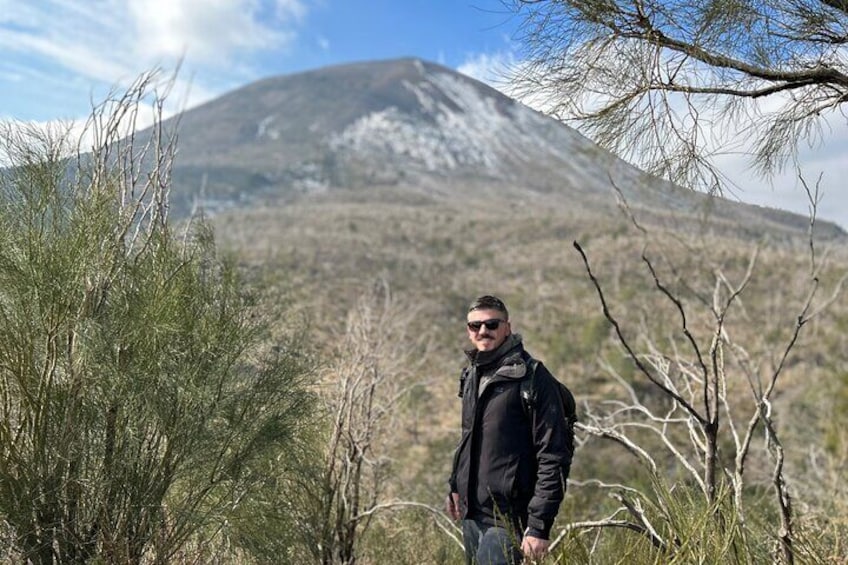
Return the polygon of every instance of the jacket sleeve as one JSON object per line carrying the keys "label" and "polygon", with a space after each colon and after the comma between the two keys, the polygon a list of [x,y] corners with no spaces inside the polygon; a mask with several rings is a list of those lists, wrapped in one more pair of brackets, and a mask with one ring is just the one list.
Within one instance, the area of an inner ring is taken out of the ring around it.
{"label": "jacket sleeve", "polygon": [[537,461],[537,475],[534,493],[528,507],[528,524],[527,535],[547,539],[565,493],[565,487],[573,455],[573,427],[567,423],[560,395],[560,387],[548,370],[540,364],[535,377],[536,398],[533,413],[533,438]]}
{"label": "jacket sleeve", "polygon": [[[463,441],[461,440],[454,453],[452,467],[450,476],[448,481],[451,494],[458,492],[457,478],[457,474],[460,452],[463,446]],[[463,434],[463,440],[465,435]]]}
{"label": "jacket sleeve", "polygon": [[458,492],[457,479],[457,474],[459,466],[459,459],[463,448],[468,436],[468,430],[466,430],[465,403],[464,395],[469,372],[467,368],[463,368],[459,381],[459,388],[458,397],[463,400],[461,404],[463,412],[461,414],[461,434],[460,439],[454,453],[450,476],[448,481],[450,492]]}

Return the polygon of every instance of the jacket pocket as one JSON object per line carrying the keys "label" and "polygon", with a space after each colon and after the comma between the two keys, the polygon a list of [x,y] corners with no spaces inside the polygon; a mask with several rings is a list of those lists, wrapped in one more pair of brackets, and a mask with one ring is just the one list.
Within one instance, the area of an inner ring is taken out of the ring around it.
{"label": "jacket pocket", "polygon": [[491,508],[495,506],[503,511],[511,506],[514,490],[518,485],[517,476],[519,459],[518,455],[511,455],[507,458],[499,460],[501,464],[495,468],[491,468],[481,476],[477,491],[478,501],[485,507]]}
{"label": "jacket pocket", "polygon": [[520,458],[517,454],[510,457],[508,465],[505,467],[504,472],[502,491],[503,495],[510,500],[514,500],[519,493],[519,468]]}

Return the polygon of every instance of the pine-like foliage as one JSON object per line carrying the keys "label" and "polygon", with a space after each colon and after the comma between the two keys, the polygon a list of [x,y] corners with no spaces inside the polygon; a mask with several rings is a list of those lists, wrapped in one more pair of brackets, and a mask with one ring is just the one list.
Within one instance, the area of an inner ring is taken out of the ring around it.
{"label": "pine-like foliage", "polygon": [[[166,136],[159,119],[143,142],[121,129],[128,119],[132,127],[142,102],[148,99],[156,75],[145,75],[124,95],[97,108],[88,127],[94,138],[93,151],[68,159],[67,135],[32,128],[6,127],[2,143],[10,166],[0,177],[0,518],[11,549],[8,557],[34,563],[104,562],[113,563],[166,562],[215,535],[266,478],[258,471],[290,449],[309,406],[303,384],[304,366],[284,347],[266,347],[260,319],[232,264],[217,255],[210,231],[199,221],[176,236],[167,219],[169,171],[175,140]],[[161,118],[161,99],[154,95],[154,113]]]}

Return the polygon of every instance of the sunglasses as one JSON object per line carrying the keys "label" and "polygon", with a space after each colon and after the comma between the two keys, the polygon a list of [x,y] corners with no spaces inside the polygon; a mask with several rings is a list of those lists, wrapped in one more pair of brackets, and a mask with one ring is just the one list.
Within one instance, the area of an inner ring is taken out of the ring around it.
{"label": "sunglasses", "polygon": [[474,332],[478,332],[481,328],[481,327],[485,326],[487,330],[494,331],[498,329],[501,323],[505,322],[505,320],[499,319],[487,319],[489,320],[467,322],[468,329]]}

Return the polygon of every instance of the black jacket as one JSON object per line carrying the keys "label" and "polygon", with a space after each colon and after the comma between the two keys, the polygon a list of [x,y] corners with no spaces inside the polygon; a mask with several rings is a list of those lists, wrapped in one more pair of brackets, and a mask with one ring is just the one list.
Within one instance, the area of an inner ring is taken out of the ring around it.
{"label": "black jacket", "polygon": [[532,410],[528,411],[520,396],[520,381],[526,377],[527,368],[525,361],[529,356],[524,350],[520,335],[512,334],[497,350],[490,352],[467,351],[471,364],[464,370],[460,393],[462,397],[462,435],[455,454],[450,483],[452,492],[459,492],[461,517],[479,520],[489,524],[504,523],[504,518],[534,537],[547,538],[563,497],[572,457],[572,428],[566,425],[555,379],[541,363],[536,370],[536,401]]}

